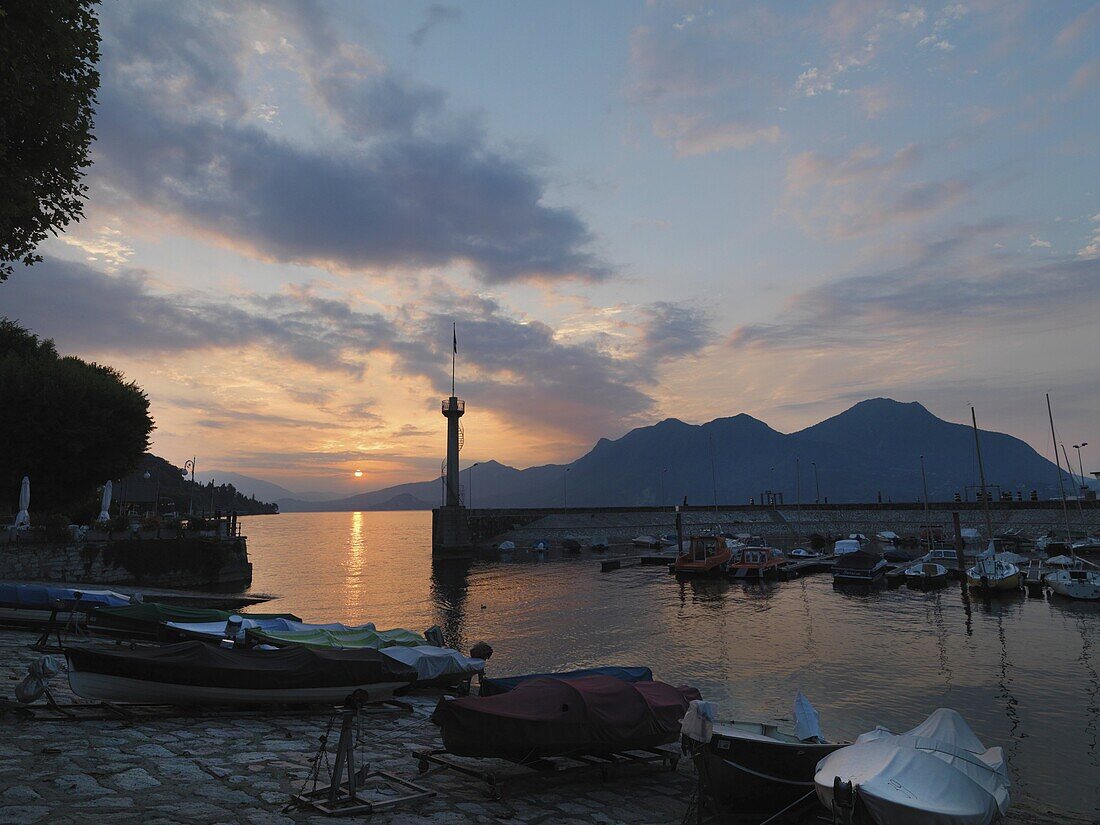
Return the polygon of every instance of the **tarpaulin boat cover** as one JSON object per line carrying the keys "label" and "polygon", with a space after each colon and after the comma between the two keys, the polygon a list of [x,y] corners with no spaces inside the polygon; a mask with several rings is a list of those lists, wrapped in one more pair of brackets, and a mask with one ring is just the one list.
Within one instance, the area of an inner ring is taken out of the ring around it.
{"label": "tarpaulin boat cover", "polygon": [[662,745],[676,740],[690,700],[701,698],[697,689],[678,687],[655,681],[629,683],[611,676],[595,675],[572,679],[544,677],[525,682],[510,692],[493,696],[441,700],[431,718],[440,728],[446,750],[457,755],[501,758],[523,763],[542,757],[602,754]]}
{"label": "tarpaulin boat cover", "polygon": [[380,653],[394,660],[415,668],[418,675],[417,681],[422,683],[441,681],[453,676],[465,676],[481,672],[486,664],[483,659],[468,657],[454,649],[425,645],[416,646],[390,646],[382,649]]}
{"label": "tarpaulin boat cover", "polygon": [[93,607],[118,607],[130,604],[130,596],[107,590],[88,590],[32,584],[16,584],[0,583],[0,607],[22,609],[52,609],[59,600],[64,608],[70,608],[77,602],[75,594],[80,592],[79,604],[89,609]]}
{"label": "tarpaulin boat cover", "polygon": [[998,747],[987,749],[956,711],[940,708],[912,730],[897,736],[881,728],[859,736],[854,744],[834,752],[819,763],[815,779],[818,797],[827,808],[831,806],[834,777],[857,786],[860,802],[878,823],[893,825],[987,825],[1002,818],[1009,807],[1009,777],[1002,749]]}
{"label": "tarpaulin boat cover", "polygon": [[71,669],[144,681],[195,686],[241,689],[287,690],[415,681],[417,674],[414,668],[385,657],[373,650],[340,651],[299,648],[264,650],[228,649],[198,641],[186,642],[154,648],[125,649],[115,646],[71,647],[65,650]]}
{"label": "tarpaulin boat cover", "polygon": [[561,679],[574,679],[594,675],[612,676],[627,682],[653,681],[652,671],[647,667],[631,667],[606,666],[555,673],[543,673],[485,679],[480,679],[480,696],[490,696],[508,692],[525,682],[535,679],[549,677]]}
{"label": "tarpaulin boat cover", "polygon": [[252,641],[282,646],[296,645],[317,648],[348,649],[378,649],[394,646],[414,646],[426,644],[426,639],[421,635],[405,629],[377,630],[373,624],[351,627],[340,625],[311,625],[287,621],[282,628],[262,626],[249,629],[246,634]]}
{"label": "tarpaulin boat cover", "polygon": [[[121,607],[98,608],[94,615],[94,624],[128,629],[146,627],[170,622],[192,623],[221,622],[224,630],[224,624],[233,613],[222,610],[207,608],[198,608],[152,602]],[[299,622],[299,617],[289,613],[248,613],[250,619],[263,619],[282,618]]]}

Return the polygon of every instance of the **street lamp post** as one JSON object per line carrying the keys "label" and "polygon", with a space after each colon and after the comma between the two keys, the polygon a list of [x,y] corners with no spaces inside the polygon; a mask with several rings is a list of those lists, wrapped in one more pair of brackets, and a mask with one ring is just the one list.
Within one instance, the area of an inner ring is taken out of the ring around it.
{"label": "street lamp post", "polygon": [[920,457],[920,462],[925,509],[926,515],[927,515],[929,508],[929,500],[925,468],[924,456],[923,453]]}
{"label": "street lamp post", "polygon": [[1078,445],[1073,445],[1074,449],[1077,451],[1079,460],[1079,466],[1081,482],[1081,488],[1086,488],[1086,481],[1083,469],[1082,448],[1088,446],[1088,442],[1083,442]]}
{"label": "street lamp post", "polygon": [[563,473],[563,501],[564,509],[568,511],[567,484],[568,473],[571,468],[566,467]]}
{"label": "street lamp post", "polygon": [[480,462],[476,462],[467,469],[468,476],[469,498],[468,506],[472,509],[473,500],[472,489],[472,470],[478,466],[479,466]]}
{"label": "street lamp post", "polygon": [[[1067,464],[1067,471],[1070,476],[1071,483],[1073,480],[1072,466],[1069,459],[1067,451],[1063,443],[1061,444],[1062,452]],[[1079,485],[1075,485],[1077,489],[1075,496],[1079,513],[1083,522],[1083,509],[1081,501],[1081,489]]]}
{"label": "street lamp post", "polygon": [[818,472],[818,468],[816,462],[811,462],[814,471],[815,487],[815,504],[820,504],[821,497]]}
{"label": "street lamp post", "polygon": [[659,495],[658,506],[663,506],[664,496],[664,477],[667,472],[668,468],[664,467],[659,474]]}
{"label": "street lamp post", "polygon": [[191,484],[189,496],[188,516],[193,515],[193,506],[195,479],[196,458],[194,456],[192,459],[185,461],[183,468],[183,473],[186,478],[188,468],[191,473]]}

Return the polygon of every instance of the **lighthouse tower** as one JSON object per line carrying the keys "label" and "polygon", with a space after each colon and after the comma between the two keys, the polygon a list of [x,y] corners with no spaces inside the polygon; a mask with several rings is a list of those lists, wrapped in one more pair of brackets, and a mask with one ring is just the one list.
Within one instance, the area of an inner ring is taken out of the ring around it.
{"label": "lighthouse tower", "polygon": [[445,507],[457,507],[461,506],[459,474],[460,431],[459,420],[464,414],[465,408],[465,401],[452,395],[442,402],[442,413],[447,419],[446,488]]}
{"label": "lighthouse tower", "polygon": [[461,499],[459,454],[461,445],[461,432],[459,419],[465,414],[465,402],[455,394],[455,361],[457,353],[457,329],[453,328],[452,366],[452,394],[442,401],[442,414],[447,420],[447,451],[445,467],[445,494],[443,506],[433,510],[433,557],[465,557],[472,553],[472,545],[466,511]]}

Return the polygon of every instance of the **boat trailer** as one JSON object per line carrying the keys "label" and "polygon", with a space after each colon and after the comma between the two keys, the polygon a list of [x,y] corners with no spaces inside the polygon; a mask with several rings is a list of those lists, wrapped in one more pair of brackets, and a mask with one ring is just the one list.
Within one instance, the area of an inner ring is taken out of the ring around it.
{"label": "boat trailer", "polygon": [[412,755],[417,761],[421,777],[448,770],[485,783],[491,800],[498,801],[502,800],[504,785],[537,777],[570,778],[598,773],[602,781],[607,781],[613,772],[625,766],[640,765],[675,771],[681,755],[677,748],[663,746],[652,748],[641,748],[601,754],[584,754],[539,758],[527,761],[509,761],[522,770],[508,771],[481,770],[458,761],[459,757],[444,749],[414,751]]}

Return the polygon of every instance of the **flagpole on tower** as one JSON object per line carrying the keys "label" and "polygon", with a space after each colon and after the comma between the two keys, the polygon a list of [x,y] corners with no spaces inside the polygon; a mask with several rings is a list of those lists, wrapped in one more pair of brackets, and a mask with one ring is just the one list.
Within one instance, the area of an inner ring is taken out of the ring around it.
{"label": "flagpole on tower", "polygon": [[455,362],[457,351],[457,329],[456,322],[453,322],[453,340],[452,363],[452,398],[455,394]]}

